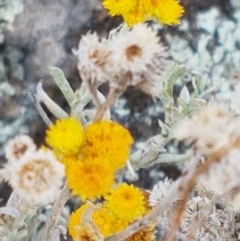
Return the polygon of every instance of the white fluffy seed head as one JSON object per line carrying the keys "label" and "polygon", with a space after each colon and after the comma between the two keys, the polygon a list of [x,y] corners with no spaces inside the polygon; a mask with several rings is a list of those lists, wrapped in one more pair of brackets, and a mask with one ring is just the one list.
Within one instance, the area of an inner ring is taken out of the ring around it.
{"label": "white fluffy seed head", "polygon": [[108,39],[102,39],[101,42],[95,32],[94,34],[89,33],[81,38],[79,45],[78,54],[79,57],[78,68],[83,81],[88,82],[94,89],[103,83],[108,82],[111,89],[118,93],[118,95],[123,93],[128,86],[137,86],[144,92],[153,96],[158,96],[162,91],[164,87],[164,71],[168,63],[167,59],[169,54],[166,48],[161,43],[157,33],[150,28],[143,24],[138,24],[128,31],[121,31],[112,38]]}
{"label": "white fluffy seed head", "polygon": [[212,165],[207,172],[203,173],[200,177],[198,181],[201,185],[205,186],[208,190],[212,190],[215,194],[221,196],[226,195],[233,189],[240,186],[240,180],[239,182],[240,172],[240,168],[239,161],[240,153],[239,149],[231,149],[227,155],[223,157],[217,162]]}
{"label": "white fluffy seed head", "polygon": [[138,86],[140,89],[148,94],[157,95],[157,90],[162,91],[163,73],[167,63],[167,58],[169,55],[167,50],[160,42],[160,40],[155,31],[143,24],[138,24],[133,27],[130,31],[121,33],[116,36],[110,42],[109,40],[109,45],[111,50],[110,61],[112,64],[110,71],[115,74],[115,80],[111,81],[109,85],[115,87],[118,85],[127,85]]}
{"label": "white fluffy seed head", "polygon": [[160,203],[164,198],[172,185],[173,185],[174,182],[170,179],[166,178],[164,181],[160,181],[156,184],[154,186],[149,197],[149,200],[150,206],[154,206],[153,207]]}
{"label": "white fluffy seed head", "polygon": [[214,152],[220,151],[224,148],[229,146],[236,141],[240,137],[239,132],[240,123],[238,119],[234,117],[234,114],[229,110],[227,106],[220,104],[214,103],[216,104],[210,104],[201,110],[201,112],[191,118],[186,120],[179,124],[178,131],[177,129],[176,137],[180,139],[187,139],[193,142],[196,147],[201,150],[204,155],[208,155]]}
{"label": "white fluffy seed head", "polygon": [[79,43],[78,54],[79,61],[78,62],[78,68],[80,75],[84,81],[89,82],[93,86],[98,86],[103,83],[111,79],[111,74],[108,70],[110,66],[109,57],[110,51],[107,45],[106,40],[99,41],[99,38],[96,33],[88,33],[82,37]]}
{"label": "white fluffy seed head", "polygon": [[187,236],[193,235],[193,240],[229,240],[234,237],[236,226],[235,213],[232,208],[217,209],[215,203],[211,200],[206,197],[201,197],[197,196],[199,197],[194,197],[187,202],[186,206],[186,210],[183,216],[180,228],[181,232]]}
{"label": "white fluffy seed head", "polygon": [[59,162],[55,158],[51,151],[38,150],[34,153],[30,153],[24,156],[21,161],[17,163],[14,167],[11,172],[11,178],[9,182],[13,189],[17,192],[20,197],[28,203],[32,205],[45,205],[55,200],[59,194],[61,189],[64,176],[64,166]]}
{"label": "white fluffy seed head", "polygon": [[25,135],[20,135],[15,137],[8,142],[6,146],[6,158],[8,159],[8,163],[11,164],[15,164],[13,163],[17,162],[28,153],[35,152],[36,150],[36,146],[33,141],[29,136]]}

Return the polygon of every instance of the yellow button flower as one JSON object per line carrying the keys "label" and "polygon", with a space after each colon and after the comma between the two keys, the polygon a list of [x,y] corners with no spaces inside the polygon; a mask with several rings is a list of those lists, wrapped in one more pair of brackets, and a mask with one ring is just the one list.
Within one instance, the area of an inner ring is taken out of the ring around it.
{"label": "yellow button flower", "polygon": [[75,117],[71,117],[69,118],[57,120],[55,124],[51,126],[50,127],[46,132],[46,140],[47,144],[55,150],[55,151],[64,155],[72,155],[77,154],[83,142],[83,129],[81,123],[74,118]]}
{"label": "yellow button flower", "polygon": [[104,120],[105,121],[96,122],[87,126],[85,132],[85,141],[82,150],[82,154],[89,159],[93,159],[96,157],[101,158],[101,163],[106,162],[107,165],[115,171],[117,169],[123,166],[126,162],[129,156],[130,150],[130,145],[134,142],[128,130],[121,126],[120,124]]}
{"label": "yellow button flower", "polygon": [[[96,225],[103,236],[106,237],[122,230],[128,226],[128,222],[119,218],[104,207],[100,207],[100,208],[93,212],[92,215],[92,220]],[[81,221],[84,210],[85,211],[92,206],[91,205],[90,203],[85,203],[79,208],[71,214],[68,224],[68,227],[69,233],[72,237],[74,240],[78,235],[78,231],[77,227],[82,225],[83,224]]]}
{"label": "yellow button flower", "polygon": [[183,8],[179,5],[178,1],[174,0],[160,0],[162,1],[157,1],[157,3],[156,7],[153,8],[153,14],[159,22],[170,25],[175,24],[179,24],[179,18],[183,13],[184,12]]}
{"label": "yellow button flower", "polygon": [[123,184],[119,184],[117,188],[111,191],[111,192],[107,197],[106,195],[106,200],[105,204],[106,208],[113,212],[116,215],[120,218],[129,222],[133,221],[145,213],[145,204],[144,197],[142,193],[138,188],[133,186],[134,185],[129,185],[125,183],[121,183]]}
{"label": "yellow button flower", "polygon": [[109,15],[112,16],[118,15],[122,15],[124,21],[127,25],[131,26],[138,23],[142,23],[146,20],[152,18],[156,18],[160,22],[164,24],[168,24],[170,25],[179,23],[179,19],[182,15],[184,11],[183,7],[180,5],[178,0],[133,0],[129,1],[125,0],[121,1],[117,0],[103,0],[103,6],[109,11]]}
{"label": "yellow button flower", "polygon": [[112,16],[116,15],[120,15],[124,12],[128,12],[136,6],[137,1],[135,0],[117,0],[113,1],[109,0],[107,1],[103,1],[103,4],[104,8],[109,9],[109,15]]}
{"label": "yellow button flower", "polygon": [[108,193],[114,181],[114,174],[110,167],[100,160],[102,159],[94,158],[96,159],[91,159],[79,160],[66,162],[65,169],[67,180],[67,184],[70,189],[72,189],[73,193],[79,196],[83,200],[87,199],[94,200],[95,198],[99,198],[104,195]]}
{"label": "yellow button flower", "polygon": [[95,224],[96,224],[100,231],[104,236],[105,237],[109,236],[122,230],[128,226],[128,222],[124,220],[120,219],[114,214],[107,209],[103,207],[100,208],[94,212],[93,211],[92,217]]}

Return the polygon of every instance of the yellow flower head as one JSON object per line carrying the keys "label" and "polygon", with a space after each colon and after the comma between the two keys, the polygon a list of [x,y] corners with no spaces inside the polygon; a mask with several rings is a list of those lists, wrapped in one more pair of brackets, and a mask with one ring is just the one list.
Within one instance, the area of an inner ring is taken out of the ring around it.
{"label": "yellow flower head", "polygon": [[153,14],[159,22],[164,23],[170,25],[175,24],[179,24],[179,18],[183,13],[184,12],[183,8],[179,5],[178,1],[174,0],[160,0],[162,1],[158,1],[157,7],[153,9]]}
{"label": "yellow flower head", "polygon": [[77,153],[83,142],[83,129],[79,121],[77,121],[73,116],[69,118],[57,120],[55,124],[51,126],[50,126],[49,130],[46,131],[47,136],[46,137],[46,141],[50,147],[51,147],[58,152],[63,154],[66,155],[73,155]]}
{"label": "yellow flower head", "polygon": [[134,8],[135,8],[137,1],[135,0],[130,0],[132,1],[126,0],[111,0],[107,1],[103,1],[103,7],[109,10],[109,15],[111,16],[120,15],[125,12],[128,12]]}
{"label": "yellow flower head", "polygon": [[134,142],[128,130],[123,127],[117,123],[112,122],[104,120],[105,121],[97,122],[93,123],[87,126],[85,132],[85,143],[82,149],[82,154],[89,159],[97,157],[103,158],[100,163],[106,162],[107,165],[112,167],[113,171],[123,166],[126,162],[128,158],[130,150],[130,145]]}
{"label": "yellow flower head", "polygon": [[150,0],[136,0],[136,4],[134,8],[127,12],[122,12],[121,14],[124,20],[127,24],[127,25],[132,26],[138,23],[145,23],[143,22],[151,17],[152,17],[152,6],[149,1]]}
{"label": "yellow flower head", "polygon": [[90,204],[88,203],[86,203],[83,205],[71,214],[68,224],[68,226],[69,234],[73,237],[71,238],[76,238],[77,234],[76,230],[76,226],[80,225],[82,217],[83,212],[90,207]]}
{"label": "yellow flower head", "polygon": [[[110,16],[122,15],[125,22],[130,26],[135,25],[133,24],[141,23],[150,18],[155,18],[162,23],[171,25],[179,22],[179,19],[182,15],[184,11],[182,6],[179,4],[178,0],[134,0],[130,1],[124,0],[123,1],[117,0],[103,0],[103,5],[109,12]],[[131,8],[130,5],[135,5]]]}
{"label": "yellow flower head", "polygon": [[82,161],[70,162],[65,166],[65,170],[67,179],[67,184],[70,189],[72,189],[73,193],[79,196],[83,200],[88,199],[92,200],[106,194],[110,189],[113,182],[114,177],[113,172],[108,165],[101,163],[101,159],[96,158],[94,159],[87,159]]}
{"label": "yellow flower head", "polygon": [[104,236],[105,237],[109,236],[122,230],[128,226],[128,222],[124,220],[120,219],[114,214],[104,207],[102,207],[100,208],[94,212],[93,211],[92,217],[94,222],[97,226],[99,229],[99,230]]}
{"label": "yellow flower head", "polygon": [[[94,223],[98,228],[101,234],[105,237],[106,237],[122,230],[127,227],[128,223],[128,222],[118,218],[118,217],[105,208],[104,207],[100,207],[100,208],[93,212],[92,215],[92,219]],[[76,227],[81,226],[83,223],[81,221],[84,210],[85,211],[89,208],[90,208],[91,204],[90,203],[86,203],[83,205],[74,212],[71,215],[68,223],[68,227],[69,233],[72,237],[74,240],[77,236],[77,232]]]}
{"label": "yellow flower head", "polygon": [[111,191],[111,192],[106,198],[105,206],[108,209],[118,216],[120,218],[127,221],[131,222],[142,215],[145,211],[145,206],[144,197],[141,191],[137,188],[132,185],[129,185],[125,183],[123,183],[118,185],[116,189]]}

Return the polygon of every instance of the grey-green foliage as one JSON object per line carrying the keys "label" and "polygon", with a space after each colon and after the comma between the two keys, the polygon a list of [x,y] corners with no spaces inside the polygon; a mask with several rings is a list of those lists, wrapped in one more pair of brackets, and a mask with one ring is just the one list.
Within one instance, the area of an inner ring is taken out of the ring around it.
{"label": "grey-green foliage", "polygon": [[13,23],[16,16],[23,11],[23,0],[0,0],[0,19],[1,17],[0,28],[3,29],[12,29],[12,23]]}
{"label": "grey-green foliage", "polygon": [[[183,66],[174,63],[166,70],[165,89],[159,97],[163,103],[165,119],[164,123],[159,120],[159,124],[161,128],[161,133],[149,139],[145,148],[139,150],[131,155],[130,158],[132,165],[135,169],[148,167],[160,162],[173,163],[181,163],[188,160],[191,156],[191,151],[181,155],[175,154],[167,153],[164,147],[172,140],[175,138],[175,134],[174,127],[183,119],[204,107],[208,103],[203,98],[207,95],[219,89],[223,83],[223,79],[216,84],[209,87],[207,84],[207,77],[197,72],[188,72]],[[186,86],[182,87],[179,97],[175,101],[173,93],[173,88],[176,83],[180,81],[184,74],[188,74],[192,83],[193,89],[193,93],[190,93]]]}
{"label": "grey-green foliage", "polygon": [[14,21],[16,16],[23,11],[23,0],[0,0],[0,43],[4,41],[3,32],[5,30],[12,30],[13,28],[12,24],[13,24]]}
{"label": "grey-green foliage", "polygon": [[[22,64],[19,63],[23,57],[22,52],[15,48],[9,47],[3,50],[0,57],[0,97],[2,100],[15,98],[15,88],[12,81],[10,84],[10,80],[22,81],[24,77],[24,70]],[[19,133],[25,132],[24,123],[26,119],[26,108],[23,106],[19,106],[20,110],[16,118],[12,118],[10,122],[3,117],[1,118],[0,123],[1,132],[0,139],[0,146],[7,141],[10,137],[15,135]]]}

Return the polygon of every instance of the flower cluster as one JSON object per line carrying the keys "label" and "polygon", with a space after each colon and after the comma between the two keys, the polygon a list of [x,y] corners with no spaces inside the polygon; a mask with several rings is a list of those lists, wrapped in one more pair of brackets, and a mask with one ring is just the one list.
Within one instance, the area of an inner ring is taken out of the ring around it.
{"label": "flower cluster", "polygon": [[53,153],[49,150],[37,150],[36,146],[31,138],[25,135],[21,135],[14,138],[7,144],[6,149],[6,156],[8,160],[7,164],[5,165],[5,169],[6,173],[5,178],[18,195],[27,203],[31,205],[44,205],[54,201],[58,196],[60,192],[63,182],[64,174],[64,166],[58,162]]}
{"label": "flower cluster", "polygon": [[149,19],[155,18],[161,23],[170,25],[179,23],[179,19],[182,15],[184,11],[182,7],[177,0],[134,0],[130,1],[126,0],[119,1],[113,0],[104,0],[103,5],[109,12],[109,16],[121,15],[126,23],[131,26],[137,23],[141,23]]}
{"label": "flower cluster", "polygon": [[[92,213],[92,220],[94,224],[98,227],[100,233],[105,237],[109,236],[122,230],[130,224],[142,216],[146,212],[145,205],[145,199],[143,193],[137,188],[132,185],[128,185],[124,183],[120,184],[114,189],[106,196],[102,206]],[[84,225],[83,218],[83,214],[91,205],[88,203],[86,203],[79,208],[79,209],[72,213],[69,222],[69,232],[72,237],[77,241],[78,231],[76,227]],[[151,233],[154,234],[154,228]]]}
{"label": "flower cluster", "polygon": [[114,181],[114,173],[125,164],[128,158],[130,150],[130,146],[133,142],[133,139],[127,130],[117,123],[106,121],[97,122],[90,124],[83,130],[81,124],[73,117],[66,119],[58,120],[47,132],[46,142],[58,153],[62,154],[57,156],[65,166],[65,170],[66,174],[68,187],[83,200],[88,199],[92,200],[106,194],[110,189]]}
{"label": "flower cluster", "polygon": [[136,86],[146,93],[151,95],[156,96],[163,90],[163,72],[167,65],[168,61],[166,60],[169,54],[165,47],[160,42],[156,32],[146,25],[142,24],[138,24],[128,31],[121,31],[112,38],[99,40],[96,34],[88,34],[82,37],[79,44],[78,54],[79,58],[78,64],[78,68],[83,81],[88,82],[93,89],[97,88],[101,84],[108,81],[110,88],[117,96],[124,92],[128,86]]}

